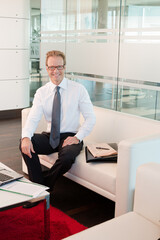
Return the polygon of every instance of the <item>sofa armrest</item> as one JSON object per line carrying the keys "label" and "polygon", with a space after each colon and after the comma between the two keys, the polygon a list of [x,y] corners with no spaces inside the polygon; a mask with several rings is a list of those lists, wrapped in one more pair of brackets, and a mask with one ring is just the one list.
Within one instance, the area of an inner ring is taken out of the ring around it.
{"label": "sofa armrest", "polygon": [[[47,127],[47,123],[43,115],[42,118],[43,119],[41,119],[35,132],[38,133],[42,133],[40,132],[46,131]],[[31,108],[26,108],[22,110],[21,114],[22,124],[22,129],[24,126],[26,121],[29,114]]]}
{"label": "sofa armrest", "polygon": [[159,187],[160,179],[160,164],[151,162],[151,163],[144,164],[139,167],[137,171],[135,192],[134,201],[134,211],[155,224],[159,226],[159,232],[160,230],[160,185]]}
{"label": "sofa armrest", "polygon": [[31,108],[26,108],[22,110],[21,113],[22,129],[24,126],[26,121],[29,114]]}
{"label": "sofa armrest", "polygon": [[136,173],[138,166],[150,162],[155,162],[159,163],[160,161],[160,153],[159,149],[160,143],[160,134],[155,134],[157,135],[144,136],[146,137],[133,139],[124,140],[119,143],[118,150],[118,154],[117,174],[116,183],[116,203],[115,216],[119,216],[125,213],[133,210],[133,200],[136,178]]}

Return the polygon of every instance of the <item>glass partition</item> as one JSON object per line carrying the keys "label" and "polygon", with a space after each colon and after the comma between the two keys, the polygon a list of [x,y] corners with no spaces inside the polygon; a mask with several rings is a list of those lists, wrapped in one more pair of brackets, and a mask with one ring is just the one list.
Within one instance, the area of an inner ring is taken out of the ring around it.
{"label": "glass partition", "polygon": [[105,0],[80,0],[75,1],[73,0],[69,0],[67,3],[67,34],[66,45],[67,67],[66,76],[72,80],[82,82],[89,92],[94,105],[115,109],[116,107],[116,101],[115,94],[117,86],[118,59],[119,37],[119,30],[120,8],[119,1]]}
{"label": "glass partition", "polygon": [[31,6],[31,10],[30,16],[31,14],[30,33],[30,75],[30,104],[31,104],[36,90],[41,86],[40,64],[40,46],[41,28],[41,19],[40,2],[37,1],[38,5],[37,3],[38,6],[35,7]]}
{"label": "glass partition", "polygon": [[160,38],[160,0],[64,0],[41,0],[41,36],[40,59],[40,65],[42,78],[44,82],[48,80],[47,74],[45,70],[45,56],[47,51],[54,49],[63,51],[66,55],[67,61],[66,76],[74,81],[81,82],[87,89],[94,105],[120,111],[155,119],[160,120],[159,87]]}
{"label": "glass partition", "polygon": [[120,45],[119,71],[118,78],[119,85],[118,106],[118,110],[138,115],[155,119],[159,119],[159,113],[160,113],[158,104],[159,100],[159,87],[160,67],[159,69],[160,55],[160,1],[148,1],[122,0],[122,7]]}
{"label": "glass partition", "polygon": [[47,52],[54,49],[59,50],[65,53],[66,51],[66,36],[67,38],[66,29],[67,18],[66,15],[66,0],[46,0],[41,2],[41,51],[40,55],[41,63],[41,72],[43,76],[46,76],[45,63],[45,57]]}
{"label": "glass partition", "polygon": [[36,8],[31,8],[31,39],[30,50],[31,68],[31,74],[38,73],[39,73],[40,67],[39,68],[40,56],[40,36],[41,26],[40,13],[40,9]]}

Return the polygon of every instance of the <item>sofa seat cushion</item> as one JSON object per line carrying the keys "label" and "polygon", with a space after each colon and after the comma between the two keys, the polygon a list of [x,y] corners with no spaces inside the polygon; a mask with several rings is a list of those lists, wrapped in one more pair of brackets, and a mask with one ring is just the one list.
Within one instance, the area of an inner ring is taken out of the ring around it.
{"label": "sofa seat cushion", "polygon": [[[102,189],[115,195],[116,193],[116,171],[117,165],[116,163],[98,162],[90,163],[86,163],[85,152],[84,148],[76,159],[75,163],[74,163],[69,171],[69,173],[81,179],[85,180],[98,187]],[[48,163],[46,166],[50,167],[53,165],[57,158],[57,153],[52,153],[54,154],[46,155],[39,155],[40,159]]]}
{"label": "sofa seat cushion", "polygon": [[134,212],[130,212],[121,216],[105,222],[96,226],[90,228],[79,233],[66,238],[64,239],[69,240],[86,240],[90,239],[95,240],[99,239],[102,240],[115,240],[119,239],[128,240],[157,240],[160,236],[160,230],[159,226],[149,221],[143,217]]}

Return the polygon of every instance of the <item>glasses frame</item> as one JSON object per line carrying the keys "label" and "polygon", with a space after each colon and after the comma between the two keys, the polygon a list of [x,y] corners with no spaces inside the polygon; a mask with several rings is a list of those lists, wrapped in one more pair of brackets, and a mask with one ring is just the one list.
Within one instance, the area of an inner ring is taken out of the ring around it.
{"label": "glasses frame", "polygon": [[56,69],[60,71],[61,70],[63,70],[65,65],[60,65],[56,66],[47,66],[47,67],[50,71],[54,71]]}

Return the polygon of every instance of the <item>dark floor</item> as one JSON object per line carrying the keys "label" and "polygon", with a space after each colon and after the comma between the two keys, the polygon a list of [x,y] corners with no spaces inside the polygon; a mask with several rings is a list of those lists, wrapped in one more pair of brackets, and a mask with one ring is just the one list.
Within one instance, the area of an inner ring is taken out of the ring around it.
{"label": "dark floor", "polygon": [[[79,222],[87,227],[90,227],[110,219],[114,217],[114,209],[115,203],[93,192],[70,180],[62,176],[57,182],[54,192],[51,196],[51,205],[56,207]],[[21,131],[21,122],[20,118],[13,118],[11,119],[0,119],[0,161],[10,167],[17,172],[22,173],[21,160],[21,156],[19,150],[19,142]]]}

